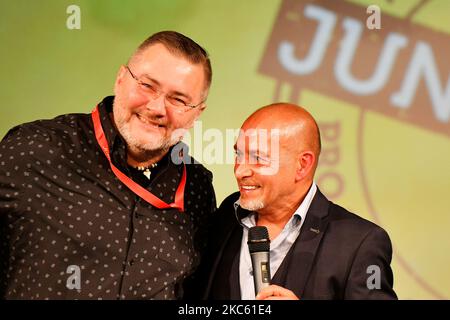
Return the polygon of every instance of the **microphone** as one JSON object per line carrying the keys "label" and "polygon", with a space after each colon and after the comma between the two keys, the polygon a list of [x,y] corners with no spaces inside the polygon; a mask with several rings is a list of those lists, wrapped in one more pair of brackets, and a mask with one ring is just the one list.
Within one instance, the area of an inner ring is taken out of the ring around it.
{"label": "microphone", "polygon": [[270,241],[267,228],[263,226],[256,226],[249,229],[248,238],[247,244],[248,244],[252,262],[254,284],[255,288],[255,295],[259,293],[262,288],[269,286],[271,277],[270,274]]}

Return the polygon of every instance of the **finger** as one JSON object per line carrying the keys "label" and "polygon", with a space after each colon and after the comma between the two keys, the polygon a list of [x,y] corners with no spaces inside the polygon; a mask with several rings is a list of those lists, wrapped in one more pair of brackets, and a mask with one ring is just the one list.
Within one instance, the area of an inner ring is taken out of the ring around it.
{"label": "finger", "polygon": [[271,296],[264,299],[265,300],[299,300],[291,297],[277,296]]}
{"label": "finger", "polygon": [[299,300],[299,298],[291,291],[284,294],[270,296],[265,298],[264,300]]}
{"label": "finger", "polygon": [[270,285],[270,286],[264,288],[257,294],[256,299],[259,300],[263,300],[268,297],[273,296],[275,292],[278,287],[279,286],[274,285]]}
{"label": "finger", "polygon": [[262,289],[256,297],[257,300],[262,300],[266,299],[270,297],[280,297],[283,299],[295,299],[297,300],[298,298],[292,291],[282,287],[275,285],[271,285],[267,287]]}

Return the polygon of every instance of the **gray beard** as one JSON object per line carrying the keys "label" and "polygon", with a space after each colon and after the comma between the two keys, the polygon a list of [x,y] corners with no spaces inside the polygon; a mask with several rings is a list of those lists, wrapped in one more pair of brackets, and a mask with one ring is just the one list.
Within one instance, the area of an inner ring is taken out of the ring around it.
{"label": "gray beard", "polygon": [[128,123],[121,123],[121,121],[117,121],[117,127],[120,134],[126,142],[129,148],[131,148],[135,151],[140,152],[154,152],[170,148],[172,142],[168,139],[160,138],[159,141],[147,143],[144,143],[135,138],[131,133],[130,126]]}
{"label": "gray beard", "polygon": [[[177,141],[172,141],[163,137],[157,141],[151,142],[143,142],[136,138],[131,132],[130,124],[122,120],[120,114],[122,113],[122,108],[119,101],[114,100],[113,111],[113,121],[115,124],[117,129],[122,137],[125,141],[127,145],[127,149],[132,152],[135,156],[139,157],[143,161],[152,157],[153,156],[163,154],[169,150],[171,146],[177,143]],[[120,115],[117,117],[114,114]]]}
{"label": "gray beard", "polygon": [[240,198],[239,205],[244,209],[251,211],[257,211],[262,209],[266,206],[265,205],[262,201],[258,200],[244,201]]}

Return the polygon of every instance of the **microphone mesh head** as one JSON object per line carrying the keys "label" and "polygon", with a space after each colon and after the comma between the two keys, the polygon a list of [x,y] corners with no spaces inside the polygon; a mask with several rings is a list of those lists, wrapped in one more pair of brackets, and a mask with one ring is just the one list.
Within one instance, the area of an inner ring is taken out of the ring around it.
{"label": "microphone mesh head", "polygon": [[266,227],[262,226],[256,226],[249,229],[248,238],[248,244],[250,253],[265,251],[270,251],[270,243],[268,231]]}

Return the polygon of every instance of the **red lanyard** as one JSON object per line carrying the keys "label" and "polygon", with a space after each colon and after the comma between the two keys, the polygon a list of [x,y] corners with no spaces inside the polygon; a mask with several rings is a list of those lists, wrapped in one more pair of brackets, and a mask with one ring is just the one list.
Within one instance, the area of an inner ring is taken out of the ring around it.
{"label": "red lanyard", "polygon": [[91,114],[94,126],[94,129],[97,141],[109,162],[112,170],[118,179],[137,195],[155,207],[160,209],[175,208],[182,212],[184,211],[184,193],[186,182],[186,165],[184,164],[183,172],[180,183],[176,191],[174,203],[168,204],[135,182],[117,168],[111,161],[109,147],[101,123],[97,105]]}

